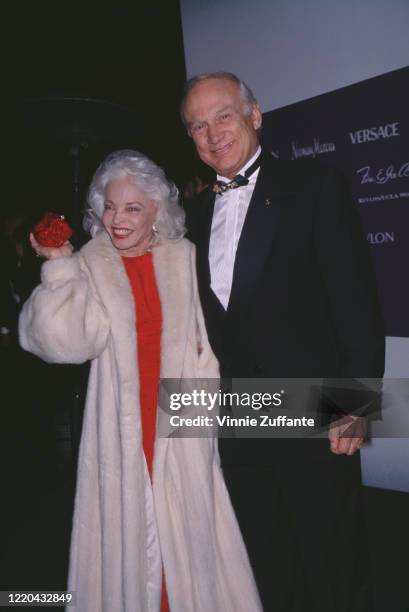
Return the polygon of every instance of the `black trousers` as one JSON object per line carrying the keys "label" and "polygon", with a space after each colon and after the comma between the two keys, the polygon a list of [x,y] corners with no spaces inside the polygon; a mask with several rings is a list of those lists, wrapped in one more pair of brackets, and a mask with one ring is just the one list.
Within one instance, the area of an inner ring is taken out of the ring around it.
{"label": "black trousers", "polygon": [[[367,536],[364,517],[359,454],[351,457],[330,454],[328,440],[321,441],[311,454],[284,453],[285,461],[276,456],[274,464],[247,464],[222,460],[224,444],[233,445],[237,440],[219,440],[223,472],[247,549],[265,612],[372,612]],[[269,444],[275,445],[275,440],[269,440]],[[293,439],[291,445],[298,444]]]}

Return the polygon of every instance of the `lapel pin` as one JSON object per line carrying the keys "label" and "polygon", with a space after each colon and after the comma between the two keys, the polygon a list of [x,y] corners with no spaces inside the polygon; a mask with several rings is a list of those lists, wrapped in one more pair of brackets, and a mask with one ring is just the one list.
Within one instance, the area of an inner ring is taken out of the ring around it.
{"label": "lapel pin", "polygon": [[265,206],[270,206],[271,204],[271,200],[267,198],[265,201]]}

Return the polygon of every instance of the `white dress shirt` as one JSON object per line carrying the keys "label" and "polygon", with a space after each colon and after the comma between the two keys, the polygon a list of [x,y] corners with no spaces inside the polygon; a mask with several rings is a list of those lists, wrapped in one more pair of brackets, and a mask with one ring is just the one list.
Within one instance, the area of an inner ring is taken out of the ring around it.
{"label": "white dress shirt", "polygon": [[[231,291],[234,265],[237,248],[249,205],[252,196],[259,171],[258,169],[250,176],[248,184],[239,188],[229,190],[222,195],[216,194],[209,246],[209,261],[211,280],[211,287],[226,311]],[[243,174],[261,152],[261,147],[258,147],[257,151],[238,173]],[[229,182],[229,178],[217,175],[217,180]]]}

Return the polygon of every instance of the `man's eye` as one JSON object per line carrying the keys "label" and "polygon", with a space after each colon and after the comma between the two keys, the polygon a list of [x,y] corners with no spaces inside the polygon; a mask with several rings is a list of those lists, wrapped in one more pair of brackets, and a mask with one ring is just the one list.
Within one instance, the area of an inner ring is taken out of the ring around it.
{"label": "man's eye", "polygon": [[219,118],[220,119],[223,121],[224,121],[230,118],[230,113],[226,113],[222,114]]}
{"label": "man's eye", "polygon": [[191,129],[193,130],[191,131],[197,132],[201,130],[205,127],[205,124],[203,123],[199,124],[194,124]]}
{"label": "man's eye", "polygon": [[104,211],[111,210],[112,210],[112,206],[110,204],[106,204],[105,202],[104,207]]}

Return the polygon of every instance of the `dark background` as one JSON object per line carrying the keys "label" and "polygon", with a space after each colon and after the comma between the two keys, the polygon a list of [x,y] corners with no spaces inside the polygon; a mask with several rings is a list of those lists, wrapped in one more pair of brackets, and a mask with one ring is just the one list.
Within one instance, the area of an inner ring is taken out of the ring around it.
{"label": "dark background", "polygon": [[[96,166],[108,152],[120,148],[135,148],[149,154],[181,187],[193,172],[192,150],[178,117],[180,97],[185,79],[184,53],[178,0],[160,0],[145,3],[135,0],[118,0],[108,3],[87,0],[82,3],[71,1],[9,3],[2,8],[4,129],[3,142],[7,165],[5,190],[7,195],[1,212],[22,207],[37,216],[49,209],[69,215],[73,212],[73,143],[80,146],[80,199],[83,206],[85,189]],[[55,97],[97,99],[110,104],[86,102],[56,102]]]}

